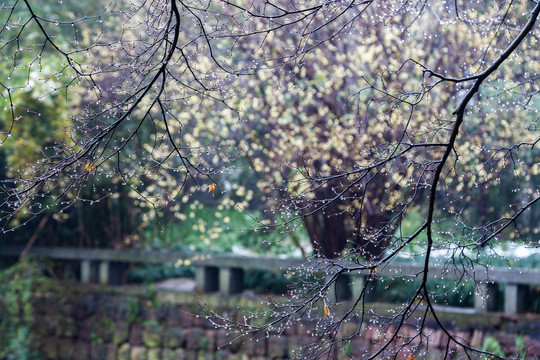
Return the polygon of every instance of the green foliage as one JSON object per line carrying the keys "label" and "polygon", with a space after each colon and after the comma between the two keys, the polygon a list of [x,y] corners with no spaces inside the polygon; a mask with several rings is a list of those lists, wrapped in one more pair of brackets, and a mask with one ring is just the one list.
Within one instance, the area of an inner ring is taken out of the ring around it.
{"label": "green foliage", "polygon": [[272,272],[264,270],[251,270],[246,272],[246,274],[244,282],[245,288],[250,289],[258,293],[269,293],[282,294],[287,292],[296,281],[280,272]]}
{"label": "green foliage", "polygon": [[[432,301],[437,304],[449,306],[462,307],[473,307],[474,303],[474,283],[462,280],[458,285],[455,281],[443,279],[430,279],[427,286],[432,296]],[[404,302],[411,299],[420,285],[420,279],[416,278],[412,280],[405,278],[398,277],[394,278],[380,278],[380,285],[383,289],[379,289],[378,296],[380,301],[392,303],[395,302]]]}
{"label": "green foliage", "polygon": [[[417,229],[421,226],[424,220],[424,216],[419,209],[413,209],[408,212],[404,218],[400,223],[398,228],[396,230],[395,235],[398,236],[406,237],[410,236],[415,233]],[[420,238],[425,239],[425,235]]]}
{"label": "green foliage", "polygon": [[187,277],[190,278],[194,277],[195,271],[192,266],[179,266],[177,267],[173,265],[146,265],[132,270],[128,273],[127,280],[130,283],[150,283],[160,281],[169,278]]}
{"label": "green foliage", "polygon": [[161,301],[157,299],[157,291],[154,286],[154,284],[147,284],[145,292],[146,302],[146,307],[151,308],[158,308],[162,306],[163,305]]}
{"label": "green foliage", "polygon": [[[492,353],[502,358],[504,358],[505,355],[499,342],[496,338],[491,336],[487,336],[484,340],[483,347],[482,345],[482,350]],[[482,358],[486,359],[489,359],[489,356],[485,356]]]}
{"label": "green foliage", "polygon": [[[42,96],[49,91],[38,83],[27,89],[18,89],[11,91],[9,97],[14,107],[6,106],[0,115],[0,179],[26,177],[33,175],[39,171],[40,166],[37,165],[55,157],[59,143],[71,144],[70,137],[66,130],[70,128],[71,124],[68,104],[60,92],[52,96]],[[18,224],[23,219],[27,218],[28,214],[39,212],[46,208],[52,210],[51,201],[40,198],[32,207],[26,207],[13,219],[13,225]],[[4,65],[0,63],[0,73],[8,70]],[[3,135],[9,132],[9,136]]]}
{"label": "green foliage", "polygon": [[127,319],[129,323],[131,323],[137,321],[141,312],[140,304],[139,303],[138,299],[133,297],[129,297],[127,300],[126,304],[127,310]]}
{"label": "green foliage", "polygon": [[152,284],[149,284],[146,288],[145,292],[145,296],[148,301],[154,301],[156,300],[157,292],[155,288]]}
{"label": "green foliage", "polygon": [[531,312],[536,313],[540,313],[540,286],[531,286],[530,289],[531,295],[530,293],[531,308]]}
{"label": "green foliage", "polygon": [[457,285],[455,281],[439,279],[430,279],[428,282],[428,290],[434,294],[433,298],[435,303],[443,305],[462,307],[474,307],[474,283],[469,281],[461,281]]}
{"label": "green foliage", "polygon": [[348,356],[351,356],[352,352],[352,346],[351,342],[348,342],[345,344],[344,351]]}
{"label": "green foliage", "polygon": [[90,336],[91,343],[94,345],[98,345],[103,344],[103,339],[99,336],[94,333],[91,333]]}
{"label": "green foliage", "polygon": [[391,278],[379,278],[384,282],[380,282],[378,293],[379,300],[383,302],[393,303],[398,302],[405,302],[409,300],[413,296],[417,289],[420,283],[419,279]]}
{"label": "green foliage", "polygon": [[159,327],[159,322],[155,320],[146,320],[143,322],[143,326],[148,327]]}
{"label": "green foliage", "polygon": [[[222,253],[238,252],[239,250],[259,254],[291,254],[298,250],[298,246],[291,238],[277,232],[267,233],[259,229],[260,225],[255,222],[253,217],[257,215],[255,211],[250,211],[249,215],[233,206],[233,200],[225,199],[222,203],[215,205],[206,205],[196,200],[188,206],[181,216],[181,222],[171,222],[161,231],[153,224],[147,228],[144,237],[151,246],[157,248],[167,247],[172,250],[183,251],[196,251]],[[306,235],[302,233],[301,237]]]}
{"label": "green foliage", "polygon": [[515,344],[516,350],[518,354],[519,359],[525,359],[527,354],[527,349],[526,345],[524,341],[524,337],[523,335],[519,335],[516,337]]}
{"label": "green foliage", "polygon": [[5,153],[6,163],[13,171],[32,171],[29,166],[41,159],[43,154],[50,156],[55,154],[52,147],[58,141],[70,141],[65,129],[70,127],[68,105],[60,93],[55,96],[41,98],[45,90],[36,86],[28,91],[16,91],[12,94],[11,98],[16,107],[13,114],[18,120],[13,122],[11,114],[5,110],[0,118],[0,125],[3,131],[10,130],[13,135],[3,141],[1,151]]}
{"label": "green foliage", "polygon": [[38,355],[32,350],[32,346],[35,342],[34,335],[30,330],[34,319],[34,298],[41,293],[53,290],[56,286],[53,281],[42,274],[42,267],[38,262],[26,259],[0,272],[0,294],[2,294],[0,302],[0,335],[0,359],[12,360],[39,359]]}
{"label": "green foliage", "polygon": [[203,337],[200,342],[200,346],[203,351],[207,351],[208,349],[208,339],[207,337]]}

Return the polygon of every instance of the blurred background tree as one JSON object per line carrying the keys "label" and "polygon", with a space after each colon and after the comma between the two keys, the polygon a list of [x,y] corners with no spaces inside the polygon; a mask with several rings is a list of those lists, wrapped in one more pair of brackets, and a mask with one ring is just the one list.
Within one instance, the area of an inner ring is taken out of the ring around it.
{"label": "blurred background tree", "polygon": [[[487,29],[481,28],[502,10],[488,7],[477,19],[457,22],[442,2],[440,21],[419,23],[413,10],[396,16],[388,9],[365,9],[367,14],[377,14],[378,18],[343,16],[344,25],[355,21],[356,33],[345,36],[316,16],[309,26],[317,30],[302,44],[306,31],[302,22],[288,24],[261,36],[266,27],[253,16],[250,23],[255,30],[237,39],[223,37],[201,48],[208,39],[198,37],[199,18],[185,9],[178,10],[183,19],[176,42],[187,44],[175,61],[185,61],[180,70],[167,73],[174,81],[146,88],[156,58],[167,53],[157,47],[160,41],[176,34],[168,24],[164,4],[155,1],[151,7],[131,7],[119,2],[114,10],[104,4],[90,12],[83,4],[62,4],[60,12],[49,4],[30,13],[26,4],[15,1],[13,10],[3,11],[4,37],[23,42],[17,51],[12,40],[4,44],[5,57],[14,51],[15,66],[4,65],[3,72],[11,75],[3,96],[15,105],[17,114],[3,116],[4,133],[23,140],[7,143],[3,155],[14,180],[17,169],[31,171],[33,162],[60,163],[88,145],[90,158],[103,143],[115,140],[119,143],[104,150],[100,158],[120,161],[104,161],[92,175],[77,169],[82,182],[77,195],[64,194],[64,215],[55,214],[58,227],[50,222],[44,234],[64,234],[67,243],[123,246],[139,241],[141,232],[171,244],[170,232],[186,219],[190,196],[206,206],[214,206],[203,189],[212,183],[218,183],[218,199],[237,202],[237,211],[267,209],[256,217],[267,228],[299,214],[315,252],[327,257],[337,257],[346,247],[355,248],[368,258],[378,259],[389,244],[404,234],[398,230],[402,221],[413,222],[423,211],[403,211],[420,206],[415,200],[427,192],[421,180],[413,187],[408,179],[427,174],[425,165],[440,156],[440,149],[421,147],[395,159],[389,172],[383,160],[396,149],[387,144],[444,143],[455,103],[447,100],[459,98],[461,82],[417,87],[430,69],[444,69],[448,73],[460,73],[489,62],[490,48],[502,47],[508,36],[495,36],[486,44]],[[457,150],[461,157],[452,169],[461,175],[447,178],[446,191],[438,191],[445,204],[441,233],[463,222],[463,217],[495,227],[496,220],[509,214],[504,205],[526,202],[516,182],[533,191],[538,171],[535,166],[521,175],[509,167],[523,156],[534,163],[537,153],[526,151],[524,144],[535,141],[534,100],[526,100],[532,80],[523,81],[522,74],[534,73],[534,62],[517,58],[508,69],[501,69],[502,76],[481,90],[482,100],[474,108]],[[537,232],[533,210],[522,221],[521,235]],[[129,94],[137,88],[166,96],[147,102]],[[527,10],[526,3],[507,7],[507,17]],[[504,111],[506,118],[521,119],[518,132],[497,114]],[[157,41],[145,46],[139,31],[145,28]],[[61,183],[68,187],[79,182],[73,173]],[[227,72],[253,73],[233,81]],[[93,214],[108,214],[102,226],[95,222]],[[293,44],[301,44],[306,51],[294,56]],[[461,230],[470,237],[476,226],[468,224]],[[202,80],[205,74],[221,73],[215,80]],[[141,22],[151,17],[157,21],[147,28]],[[526,37],[526,47],[534,46],[535,37]],[[41,128],[31,126],[42,113]],[[82,170],[85,164],[82,158],[74,162]],[[225,21],[219,31],[233,28]],[[52,134],[59,136],[54,149]],[[42,42],[42,53],[33,49]],[[277,218],[270,210],[279,207]],[[126,21],[116,16],[124,11]],[[300,225],[291,219],[291,229]],[[386,31],[379,31],[384,19]],[[125,116],[126,121],[110,123]],[[212,178],[199,177],[212,172]],[[507,148],[496,147],[503,141]]]}
{"label": "blurred background tree", "polygon": [[[464,281],[474,277],[474,268],[487,266],[502,245],[538,246],[539,161],[537,64],[539,60],[537,20],[540,6],[536,1],[433,2],[413,1],[289,2],[202,2],[155,1],[32,6],[31,2],[12,0],[0,9],[2,72],[0,93],[6,103],[1,122],[3,175],[0,219],[3,231],[19,230],[34,233],[39,217],[50,218],[38,241],[86,246],[144,246],[226,251],[292,252],[296,246],[327,258],[328,272],[336,274],[306,290],[310,297],[300,297],[275,315],[287,323],[297,309],[327,305],[327,293],[340,273],[352,271],[372,277],[375,270],[407,252],[424,264],[418,287],[390,320],[403,325],[418,302],[426,303],[426,312],[434,312],[429,272],[436,251],[443,253],[447,270],[462,273]],[[325,335],[336,334],[343,320],[321,316],[321,350],[338,344]],[[261,246],[260,235],[277,229],[267,240],[284,247]],[[228,228],[252,229],[252,237]]]}

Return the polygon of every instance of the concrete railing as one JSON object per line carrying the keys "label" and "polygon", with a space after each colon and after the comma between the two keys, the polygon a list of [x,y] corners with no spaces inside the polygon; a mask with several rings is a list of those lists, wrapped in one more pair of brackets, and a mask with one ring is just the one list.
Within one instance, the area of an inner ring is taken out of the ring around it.
{"label": "concrete railing", "polygon": [[[59,260],[80,262],[80,279],[82,283],[121,284],[128,264],[164,264],[191,265],[195,267],[196,291],[201,292],[221,292],[225,294],[238,294],[244,290],[244,272],[251,269],[276,270],[299,266],[316,266],[323,263],[315,261],[308,262],[303,259],[288,259],[272,257],[250,257],[220,254],[206,254],[164,251],[97,249],[54,247],[33,247],[29,253],[35,256]],[[474,306],[477,312],[487,312],[496,310],[499,300],[504,301],[504,312],[510,314],[520,313],[527,310],[530,286],[540,286],[540,270],[533,269],[485,268],[464,269],[458,266],[451,271],[446,267],[434,265],[429,268],[430,276],[442,279],[456,280],[462,277],[463,271],[467,271],[467,278],[475,279],[477,291],[475,297]],[[376,274],[357,271],[353,271],[342,274],[335,283],[332,293],[336,301],[344,301],[357,298],[365,288],[365,301],[374,301],[376,297],[378,276],[414,278],[423,271],[423,265],[411,263],[390,263],[377,270]],[[0,256],[9,257],[18,257],[23,250],[23,247],[0,247]],[[504,299],[497,299],[498,284],[505,284]],[[324,266],[324,270],[329,276],[341,266],[331,268]]]}

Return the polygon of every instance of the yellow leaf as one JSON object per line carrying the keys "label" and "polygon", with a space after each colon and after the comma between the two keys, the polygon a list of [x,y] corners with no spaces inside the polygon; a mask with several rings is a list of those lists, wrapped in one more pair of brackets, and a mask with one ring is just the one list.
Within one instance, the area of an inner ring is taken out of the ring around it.
{"label": "yellow leaf", "polygon": [[214,197],[214,192],[216,188],[217,184],[214,183],[208,186],[208,192],[212,192],[212,196]]}
{"label": "yellow leaf", "polygon": [[325,304],[324,309],[324,317],[328,316],[329,312],[329,310],[327,306]]}
{"label": "yellow leaf", "polygon": [[88,163],[85,165],[85,169],[90,175],[90,173],[94,173],[96,171],[96,167],[94,163]]}

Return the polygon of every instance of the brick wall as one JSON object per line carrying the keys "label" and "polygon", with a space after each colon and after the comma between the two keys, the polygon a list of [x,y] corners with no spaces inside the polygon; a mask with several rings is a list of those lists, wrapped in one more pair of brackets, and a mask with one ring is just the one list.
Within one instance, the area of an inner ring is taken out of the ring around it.
{"label": "brick wall", "polygon": [[[36,300],[36,319],[33,332],[37,341],[35,347],[44,359],[116,359],[120,360],[195,359],[286,359],[291,357],[294,350],[312,341],[307,332],[314,324],[306,322],[296,324],[280,337],[263,337],[254,342],[247,339],[237,340],[222,329],[218,329],[204,317],[198,303],[192,294],[178,293],[157,293],[142,289],[111,288],[85,286],[77,289],[62,297],[46,296]],[[540,317],[536,315],[511,316],[500,314],[464,314],[449,312],[441,314],[441,318],[451,330],[475,347],[481,347],[486,336],[496,337],[507,355],[517,353],[516,338],[522,336],[528,351],[527,358],[534,359],[540,357]],[[364,353],[382,343],[389,332],[381,332],[374,326],[366,328],[365,335],[354,340],[345,349],[351,357],[338,350],[333,358],[340,359],[362,359]],[[447,346],[447,335],[435,326],[434,320],[428,320],[423,333],[427,336],[419,349],[413,349],[418,358],[439,359]],[[214,309],[220,309],[234,318],[236,308],[263,306],[255,299],[209,295],[203,295],[204,302]],[[397,344],[408,336],[416,334],[416,328],[407,326],[401,329]],[[358,326],[353,322],[349,322],[341,329],[344,335],[354,332]],[[416,339],[410,345],[411,350],[419,343]],[[421,354],[428,346],[429,356]],[[402,352],[401,356],[404,360],[409,353]]]}

